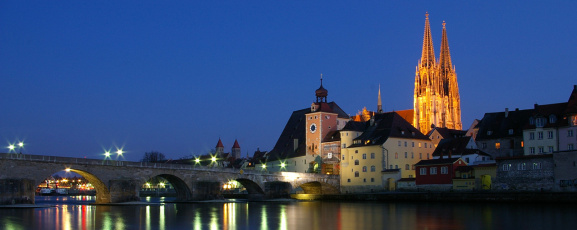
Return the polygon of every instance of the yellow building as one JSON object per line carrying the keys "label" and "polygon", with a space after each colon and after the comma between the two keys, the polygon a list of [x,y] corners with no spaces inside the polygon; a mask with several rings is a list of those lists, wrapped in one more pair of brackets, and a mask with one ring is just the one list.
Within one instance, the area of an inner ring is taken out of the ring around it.
{"label": "yellow building", "polygon": [[443,22],[443,30],[440,55],[438,63],[435,59],[435,56],[428,15],[428,12],[426,16],[422,55],[421,59],[416,67],[414,97],[414,116],[413,125],[423,133],[427,133],[433,127],[444,127],[458,130],[462,129],[459,91],[455,69],[452,65],[446,31],[445,22]]}
{"label": "yellow building", "polygon": [[341,151],[341,192],[369,192],[389,190],[389,181],[394,182],[402,178],[415,178],[414,165],[422,159],[431,159],[434,148],[430,139],[419,131],[395,112],[376,114],[367,122],[349,122],[340,132],[342,146]]}

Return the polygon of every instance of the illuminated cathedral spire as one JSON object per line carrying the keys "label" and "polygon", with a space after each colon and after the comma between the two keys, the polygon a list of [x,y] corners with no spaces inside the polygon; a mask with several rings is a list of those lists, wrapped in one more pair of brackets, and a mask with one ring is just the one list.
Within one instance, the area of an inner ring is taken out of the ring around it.
{"label": "illuminated cathedral spire", "polygon": [[380,89],[380,85],[379,83],[378,97],[377,112],[377,113],[381,114],[383,112],[382,108],[381,93]]}
{"label": "illuminated cathedral spire", "polygon": [[428,12],[426,16],[422,55],[419,63],[416,68],[415,79],[414,102],[414,110],[413,125],[423,133],[427,133],[433,126],[438,127],[444,127],[452,129],[462,129],[459,92],[455,71],[451,61],[446,30],[445,22],[443,22],[443,31],[441,45],[441,52],[438,63],[435,61],[435,57],[430,27]]}

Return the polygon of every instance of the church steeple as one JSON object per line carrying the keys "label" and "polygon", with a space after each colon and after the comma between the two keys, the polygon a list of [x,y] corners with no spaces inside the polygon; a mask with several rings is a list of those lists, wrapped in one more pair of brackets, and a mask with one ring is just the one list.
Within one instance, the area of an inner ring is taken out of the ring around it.
{"label": "church steeple", "polygon": [[378,97],[377,112],[377,113],[381,114],[383,112],[382,108],[381,93],[380,89],[380,85],[379,83]]}
{"label": "church steeple", "polygon": [[322,102],[327,102],[328,90],[327,90],[323,87],[322,80],[323,82],[322,75],[321,73],[320,82],[321,84],[319,88],[315,91],[316,97],[316,101],[317,103]]}
{"label": "church steeple", "polygon": [[424,33],[423,44],[421,61],[420,63],[421,67],[434,67],[436,63],[435,60],[435,54],[434,50],[432,37],[431,33],[429,19],[429,15],[427,11],[426,15],[425,28]]}
{"label": "church steeple", "polygon": [[441,46],[439,61],[439,65],[441,69],[441,73],[446,74],[446,72],[452,71],[452,64],[451,59],[448,42],[446,31],[446,23],[443,21],[442,39]]}

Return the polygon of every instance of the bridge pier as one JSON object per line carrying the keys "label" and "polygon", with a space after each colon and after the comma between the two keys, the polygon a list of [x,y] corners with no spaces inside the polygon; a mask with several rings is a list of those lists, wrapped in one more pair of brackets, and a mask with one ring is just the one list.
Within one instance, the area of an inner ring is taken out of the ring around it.
{"label": "bridge pier", "polygon": [[26,204],[34,204],[35,198],[36,185],[33,180],[25,179],[0,179],[0,205]]}
{"label": "bridge pier", "polygon": [[198,181],[192,183],[192,200],[209,200],[222,198],[221,193],[221,184],[220,182],[208,181]]}
{"label": "bridge pier", "polygon": [[264,189],[265,197],[268,199],[289,198],[290,198],[290,193],[292,189],[292,185],[288,182],[275,181],[273,182],[265,182],[264,184],[265,188]]}
{"label": "bridge pier", "polygon": [[136,180],[121,179],[109,180],[110,202],[113,203],[125,202],[134,201],[140,201],[139,194],[140,187],[140,183]]}

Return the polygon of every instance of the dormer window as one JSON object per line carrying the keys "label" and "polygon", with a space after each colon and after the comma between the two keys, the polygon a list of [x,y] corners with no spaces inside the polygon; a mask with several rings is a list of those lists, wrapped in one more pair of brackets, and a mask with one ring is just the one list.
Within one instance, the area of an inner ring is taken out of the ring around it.
{"label": "dormer window", "polygon": [[557,119],[555,115],[553,115],[553,114],[549,116],[549,123],[554,124],[552,123],[556,123]]}
{"label": "dormer window", "polygon": [[536,121],[536,127],[544,127],[546,123],[546,119],[541,117],[539,118],[537,118]]}
{"label": "dormer window", "polygon": [[405,131],[401,131],[401,134],[404,135],[405,133]]}
{"label": "dormer window", "polygon": [[514,131],[513,129],[509,129],[508,131],[509,135],[513,135]]}
{"label": "dormer window", "polygon": [[535,123],[535,119],[532,117],[530,117],[529,123],[531,124],[529,125],[534,125]]}

